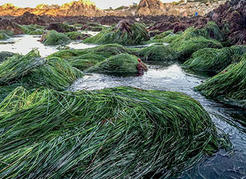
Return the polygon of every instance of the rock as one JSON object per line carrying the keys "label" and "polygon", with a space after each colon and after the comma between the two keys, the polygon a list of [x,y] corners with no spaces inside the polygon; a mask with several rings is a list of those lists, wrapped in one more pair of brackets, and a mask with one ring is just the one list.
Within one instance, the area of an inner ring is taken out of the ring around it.
{"label": "rock", "polygon": [[65,24],[59,23],[51,23],[47,28],[47,30],[54,30],[58,32],[64,33],[65,32],[70,32],[78,30],[76,28]]}
{"label": "rock", "polygon": [[46,25],[45,21],[40,17],[29,12],[25,12],[23,15],[15,18],[15,22],[19,24],[26,25],[35,24],[42,25]]}
{"label": "rock", "polygon": [[2,30],[11,31],[15,34],[23,34],[23,33],[22,29],[18,26],[19,25],[15,23],[10,20],[6,19],[0,19],[0,29]]}

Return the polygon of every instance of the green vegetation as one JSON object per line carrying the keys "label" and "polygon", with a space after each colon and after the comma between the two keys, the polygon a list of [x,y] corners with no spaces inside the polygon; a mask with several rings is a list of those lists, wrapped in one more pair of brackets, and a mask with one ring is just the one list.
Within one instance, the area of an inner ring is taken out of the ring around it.
{"label": "green vegetation", "polygon": [[92,72],[108,74],[119,75],[133,75],[138,73],[137,64],[138,66],[138,58],[135,56],[124,53],[122,54],[116,55],[109,58],[103,61],[88,69],[87,72]]}
{"label": "green vegetation", "polygon": [[74,68],[67,62],[66,61],[59,58],[52,58],[48,60],[47,60],[45,64],[41,66],[30,71],[29,75],[28,75],[22,79],[22,82],[29,84],[29,87],[36,88],[43,86],[54,89],[59,90],[64,90],[70,86],[76,79],[83,77],[83,73],[79,70],[75,68]]}
{"label": "green vegetation", "polygon": [[15,55],[14,53],[5,51],[1,51],[3,52],[0,52],[0,63],[6,60],[7,58],[12,56]]}
{"label": "green vegetation", "polygon": [[195,52],[201,49],[206,48],[222,48],[222,47],[221,43],[215,40],[211,39],[206,39],[205,37],[199,36],[200,37],[195,37],[187,39],[185,38],[181,39],[179,38],[175,40],[170,44],[171,48],[172,48],[177,51],[178,54],[181,61],[185,61],[188,58]]}
{"label": "green vegetation", "polygon": [[201,91],[202,94],[208,97],[209,97],[220,100],[220,101],[245,108],[246,108],[246,76],[246,56],[244,56],[240,62],[235,64],[233,64],[228,67],[223,71],[217,75],[208,80],[204,83],[195,88],[198,90]]}
{"label": "green vegetation", "polygon": [[0,151],[0,178],[7,178],[78,178],[125,178],[150,177],[165,170],[165,177],[188,168],[207,154],[211,154],[218,149],[220,141],[217,135],[215,127],[209,116],[199,103],[184,94],[173,92],[147,91],[124,87],[89,92],[83,91],[74,93],[68,92],[59,92],[48,89],[39,89],[31,93],[20,87],[15,90],[0,103],[0,126],[1,130]]}
{"label": "green vegetation", "polygon": [[177,55],[175,51],[168,46],[162,45],[151,45],[153,46],[142,48],[144,49],[140,49],[138,53],[137,53],[139,57],[141,57],[142,60],[147,61],[157,61],[168,62],[170,61],[177,60]]}
{"label": "green vegetation", "polygon": [[84,41],[85,43],[104,44],[108,44],[117,43],[123,45],[137,45],[142,44],[146,41],[149,40],[149,36],[147,31],[144,25],[139,23],[132,23],[132,24],[128,22],[123,21],[125,22],[119,22],[119,24],[117,26],[109,28],[104,30],[98,34],[92,37],[88,38]]}
{"label": "green vegetation", "polygon": [[88,35],[87,34],[83,34],[80,32],[76,31],[74,32],[70,32],[64,33],[72,40],[82,40],[88,37]]}
{"label": "green vegetation", "polygon": [[218,73],[219,72],[226,68],[226,67],[232,63],[238,62],[241,58],[242,54],[246,53],[246,47],[244,46],[231,46],[233,47],[228,47],[220,49],[207,48],[199,50],[196,52],[192,54],[192,58],[191,58],[184,63],[184,67],[196,71],[201,71]]}
{"label": "green vegetation", "polygon": [[192,58],[188,60],[184,63],[184,67],[187,68],[197,71],[212,72],[217,73],[224,69],[229,65],[232,63],[232,54],[230,48],[217,49],[209,48],[205,48],[200,50],[192,54]]}
{"label": "green vegetation", "polygon": [[13,37],[13,32],[12,31],[0,30],[0,40],[5,40],[11,37],[12,35]]}
{"label": "green vegetation", "polygon": [[20,26],[20,27],[25,34],[32,35],[42,35],[45,31],[45,27],[37,25],[24,25]]}
{"label": "green vegetation", "polygon": [[67,88],[78,78],[82,77],[83,73],[77,69],[72,67],[69,63],[61,59],[57,58],[52,58],[48,60],[40,58],[38,50],[33,50],[27,54],[23,56],[19,55],[15,55],[2,62],[0,66],[0,84],[3,85],[2,88],[8,87],[9,84],[18,83],[26,84],[30,88],[37,88],[41,86],[46,86],[44,87],[52,88],[58,90],[63,90]]}
{"label": "green vegetation", "polygon": [[42,41],[44,44],[45,45],[61,45],[68,44],[70,41],[69,37],[66,35],[62,33],[59,33],[53,30],[51,31],[50,31],[43,35],[42,40]]}
{"label": "green vegetation", "polygon": [[3,84],[7,84],[13,81],[14,80],[19,79],[26,75],[31,70],[43,64],[44,62],[40,57],[39,53],[37,50],[33,50],[24,56],[18,54],[8,58],[8,59],[2,62],[0,66],[0,85]]}

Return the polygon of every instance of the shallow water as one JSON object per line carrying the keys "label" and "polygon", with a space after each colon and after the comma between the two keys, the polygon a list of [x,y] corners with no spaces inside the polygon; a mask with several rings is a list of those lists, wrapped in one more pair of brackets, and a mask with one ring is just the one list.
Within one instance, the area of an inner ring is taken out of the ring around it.
{"label": "shallow water", "polygon": [[246,119],[246,115],[242,110],[230,108],[211,100],[209,100],[193,90],[194,87],[198,85],[208,77],[198,76],[186,72],[181,68],[179,64],[173,64],[171,65],[149,65],[149,70],[145,75],[137,77],[117,77],[99,74],[88,74],[83,78],[78,80],[71,86],[70,90],[75,91],[82,89],[90,90],[121,86],[129,86],[146,89],[177,91],[185,93],[199,101],[207,111],[208,111],[219,131],[221,130],[228,134],[234,148],[233,151],[228,152],[221,150],[213,156],[209,158],[206,158],[191,169],[183,173],[180,178],[184,179],[193,178],[210,178],[215,179],[219,178],[223,179],[236,178],[242,178],[246,176],[246,125],[244,126],[240,124],[240,120]]}
{"label": "shallow water", "polygon": [[[185,93],[199,101],[209,113],[218,129],[223,131],[228,134],[234,148],[233,151],[228,152],[221,150],[213,156],[205,159],[189,170],[184,172],[179,178],[185,179],[192,178],[226,179],[233,178],[242,178],[246,179],[246,113],[238,109],[227,107],[214,101],[207,99],[192,89],[208,77],[204,76],[198,76],[185,72],[180,66],[180,64],[168,64],[164,65],[156,64],[151,64],[149,67],[149,71],[142,76],[128,77],[119,77],[97,74],[86,74],[82,79],[78,79],[71,87],[69,90],[75,91],[83,89],[89,90],[120,86],[129,86],[147,89],[177,91]],[[0,51],[8,51],[16,53],[27,54],[32,48],[38,48],[38,49],[43,57],[47,56],[57,51],[57,46],[45,46],[39,42],[40,36],[20,35],[3,42],[13,42],[10,44],[0,44]],[[90,45],[81,43],[78,41],[74,41],[68,45],[71,48],[83,49],[84,48],[90,48],[97,45]]]}
{"label": "shallow water", "polygon": [[[17,35],[19,36],[14,36],[14,37],[7,40],[0,41],[1,43],[5,43],[4,44],[0,44],[0,51],[7,51],[22,54],[24,55],[31,51],[32,49],[36,48],[39,50],[41,57],[45,57],[49,55],[58,51],[58,49],[59,45],[53,46],[47,46],[43,45],[43,44],[37,40],[40,40],[41,36],[39,35]],[[98,45],[85,44],[80,41],[72,41],[71,43],[67,45],[69,47],[74,49],[78,49],[91,48],[96,46]]]}

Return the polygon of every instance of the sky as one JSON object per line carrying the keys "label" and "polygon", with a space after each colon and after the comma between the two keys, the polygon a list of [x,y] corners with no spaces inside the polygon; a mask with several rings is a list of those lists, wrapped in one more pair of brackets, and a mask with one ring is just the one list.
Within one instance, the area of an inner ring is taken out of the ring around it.
{"label": "sky", "polygon": [[[23,7],[36,7],[36,5],[41,4],[58,4],[60,5],[69,2],[73,1],[71,0],[0,0],[0,5],[2,5],[6,3],[10,3],[16,5],[14,6]],[[90,0],[95,3],[98,8],[105,9],[110,7],[115,8],[122,6],[128,6],[133,4],[134,3],[139,3],[140,0]],[[163,2],[171,2],[176,1],[178,0],[160,0]]]}

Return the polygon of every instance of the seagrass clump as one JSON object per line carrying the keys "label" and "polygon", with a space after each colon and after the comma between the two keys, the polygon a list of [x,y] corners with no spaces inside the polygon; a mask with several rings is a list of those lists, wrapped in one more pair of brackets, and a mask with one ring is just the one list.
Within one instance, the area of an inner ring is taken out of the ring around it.
{"label": "seagrass clump", "polygon": [[0,178],[109,178],[134,178],[153,177],[160,172],[167,177],[182,171],[200,160],[204,155],[214,153],[221,145],[215,127],[208,114],[198,102],[182,93],[158,91],[148,91],[125,87],[100,90],[100,91],[59,92],[49,89],[39,89],[31,93],[20,87],[16,89],[0,103],[0,126],[1,130],[0,143]]}
{"label": "seagrass clump", "polygon": [[92,37],[85,39],[84,43],[103,44],[108,44],[117,43],[123,45],[137,45],[142,44],[150,38],[146,29],[144,25],[139,23],[128,21],[130,20],[122,20],[114,27],[113,27],[103,30],[98,34]]}
{"label": "seagrass clump", "polygon": [[109,58],[101,62],[100,62],[94,66],[93,66],[87,70],[86,71],[86,72],[90,72],[106,74],[121,75],[134,75],[138,74],[138,71],[137,66],[139,62],[137,57],[126,53],[121,54],[117,55],[116,55]]}
{"label": "seagrass clump", "polygon": [[176,52],[171,48],[169,46],[161,45],[151,45],[153,46],[142,48],[144,49],[140,49],[137,54],[142,60],[147,61],[155,61],[168,62],[177,60],[178,57]]}
{"label": "seagrass clump", "polygon": [[70,86],[76,79],[82,77],[83,73],[79,70],[73,67],[66,61],[62,59],[58,58],[51,58],[48,60],[40,57],[38,50],[31,50],[28,54],[24,55],[15,55],[2,62],[0,65],[0,84],[4,87],[8,87],[8,85],[16,83],[22,83],[27,84],[29,88],[36,88],[42,86],[52,88],[58,90],[63,90]]}
{"label": "seagrass clump", "polygon": [[53,30],[52,31],[48,31],[46,34],[45,32],[41,38],[41,42],[45,44],[43,45],[64,45],[69,43],[70,41],[70,39],[66,34],[57,32]]}
{"label": "seagrass clump", "polygon": [[197,87],[195,88],[198,90],[204,95],[211,98],[216,99],[227,104],[238,106],[244,108],[246,108],[246,59],[245,57],[238,63],[236,63],[232,64],[224,70],[218,74]]}

